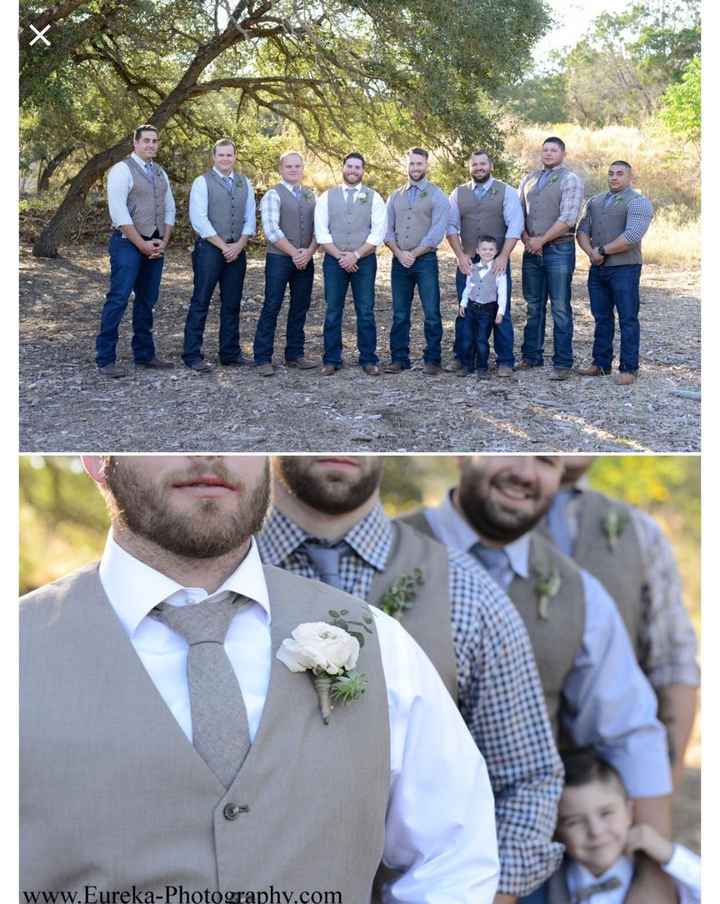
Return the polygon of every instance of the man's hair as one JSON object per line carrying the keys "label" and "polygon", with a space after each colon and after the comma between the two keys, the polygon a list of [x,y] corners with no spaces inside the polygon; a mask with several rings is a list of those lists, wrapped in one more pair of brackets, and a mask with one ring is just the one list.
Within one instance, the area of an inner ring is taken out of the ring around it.
{"label": "man's hair", "polygon": [[347,161],[351,159],[356,159],[360,160],[364,168],[365,165],[365,160],[363,156],[358,152],[350,152],[344,157],[342,161],[343,167]]}
{"label": "man's hair", "polygon": [[486,156],[490,163],[494,165],[494,159],[488,151],[484,149],[477,149],[472,151],[470,156],[468,159],[468,164],[473,157],[478,156]]}
{"label": "man's hair", "polygon": [[213,156],[216,151],[219,147],[232,146],[234,152],[236,150],[236,146],[233,140],[227,137],[223,137],[215,142],[213,146]]}
{"label": "man's hair", "polygon": [[484,235],[478,239],[477,246],[483,243],[492,243],[497,248],[497,239],[493,236],[488,235]]}
{"label": "man's hair", "polygon": [[614,160],[609,166],[621,166],[625,167],[628,171],[632,171],[632,167],[627,161],[621,160]]}
{"label": "man's hair", "polygon": [[150,131],[154,132],[158,135],[158,129],[152,124],[147,123],[137,127],[134,131],[133,136],[134,141],[138,141],[140,139],[142,132],[146,131]]}
{"label": "man's hair", "polygon": [[427,160],[429,159],[429,155],[428,151],[422,148],[418,147],[414,147],[407,150],[407,155],[414,154],[422,156],[423,158]]}
{"label": "man's hair", "polygon": [[281,154],[278,160],[278,165],[283,164],[284,160],[291,156],[298,156],[302,161],[303,159],[302,154],[296,150],[292,149],[286,151]]}
{"label": "man's hair", "polygon": [[593,749],[585,748],[563,755],[562,759],[565,771],[565,787],[581,787],[594,782],[599,782],[604,784],[613,783],[617,784],[626,799],[628,795],[624,783],[617,769],[608,762],[596,754]]}
{"label": "man's hair", "polygon": [[564,153],[566,149],[565,143],[562,139],[556,136],[550,136],[543,141],[543,146],[548,143],[553,143],[559,146]]}

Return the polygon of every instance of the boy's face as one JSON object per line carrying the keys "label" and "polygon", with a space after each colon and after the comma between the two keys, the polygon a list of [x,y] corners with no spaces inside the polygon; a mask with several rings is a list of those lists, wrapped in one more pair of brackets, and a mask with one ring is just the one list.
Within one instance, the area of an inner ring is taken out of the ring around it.
{"label": "boy's face", "polygon": [[606,782],[594,781],[584,786],[565,788],[559,804],[557,837],[566,847],[569,855],[588,869],[595,876],[599,876],[611,867],[623,853],[629,830],[633,820],[631,804],[615,780]]}
{"label": "boy's face", "polygon": [[478,246],[477,251],[480,258],[484,263],[488,263],[492,261],[496,254],[496,247],[495,243],[487,242],[481,242]]}

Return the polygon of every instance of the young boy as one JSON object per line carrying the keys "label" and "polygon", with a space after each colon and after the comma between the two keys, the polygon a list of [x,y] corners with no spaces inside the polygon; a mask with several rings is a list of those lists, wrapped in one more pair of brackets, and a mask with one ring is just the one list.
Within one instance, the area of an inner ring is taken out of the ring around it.
{"label": "young boy", "polygon": [[633,809],[620,776],[613,767],[590,751],[579,751],[565,757],[565,786],[559,805],[556,838],[566,846],[565,859],[559,870],[540,888],[531,895],[521,899],[522,904],[623,904],[633,876],[633,852],[640,851],[657,862],[674,881],[679,904],[698,904],[700,900],[700,861],[696,855],[681,845],[673,844],[648,825],[633,825]]}
{"label": "young boy", "polygon": [[507,278],[505,273],[495,275],[492,271],[492,263],[498,251],[495,238],[491,236],[482,236],[479,240],[477,247],[478,262],[473,264],[471,273],[467,280],[459,305],[459,314],[466,319],[462,333],[460,356],[463,369],[457,373],[463,376],[469,375],[473,371],[476,360],[478,379],[488,379],[489,338],[493,328],[493,323],[500,324],[506,309],[507,299]]}

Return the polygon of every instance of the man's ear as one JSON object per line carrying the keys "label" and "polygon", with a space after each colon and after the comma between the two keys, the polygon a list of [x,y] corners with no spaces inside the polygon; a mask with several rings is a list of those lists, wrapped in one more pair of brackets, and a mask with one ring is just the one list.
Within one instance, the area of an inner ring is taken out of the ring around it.
{"label": "man's ear", "polygon": [[106,470],[109,460],[109,456],[101,456],[87,455],[81,457],[81,461],[86,472],[95,482],[104,487],[106,483],[105,478]]}

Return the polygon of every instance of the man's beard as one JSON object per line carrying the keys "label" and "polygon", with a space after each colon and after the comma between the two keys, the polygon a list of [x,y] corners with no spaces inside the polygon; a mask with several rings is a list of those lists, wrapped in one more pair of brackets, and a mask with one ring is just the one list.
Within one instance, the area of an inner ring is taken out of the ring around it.
{"label": "man's beard", "polygon": [[411,182],[415,183],[419,183],[419,182],[424,180],[426,174],[424,173],[418,176],[415,176],[409,173],[408,172],[408,177]]}
{"label": "man's beard", "polygon": [[[269,504],[269,470],[267,465],[260,481],[249,495],[243,483],[230,476],[222,462],[204,460],[199,464],[166,476],[160,485],[143,481],[136,473],[124,467],[121,458],[111,457],[106,470],[107,491],[106,495],[112,518],[131,531],[173,554],[189,559],[205,559],[219,557],[240,548],[250,536],[260,530]],[[227,512],[217,499],[209,498],[196,500],[191,511],[178,512],[171,509],[168,500],[173,484],[198,477],[212,475],[236,488],[237,503],[233,511]]]}
{"label": "man's beard", "polygon": [[308,507],[328,515],[342,515],[353,511],[365,503],[372,495],[379,485],[382,474],[382,460],[373,458],[371,468],[354,477],[344,473],[318,475],[310,473],[304,466],[307,460],[288,456],[277,459],[277,471],[278,475],[289,491]]}
{"label": "man's beard", "polygon": [[479,490],[480,483],[470,474],[465,477],[461,476],[458,491],[459,496],[458,500],[463,514],[472,527],[483,537],[494,542],[508,544],[518,539],[538,524],[549,508],[552,500],[551,498],[533,514],[529,514],[506,509]]}
{"label": "man's beard", "polygon": [[477,184],[484,184],[489,180],[491,173],[488,172],[486,175],[480,177],[478,176],[472,175],[472,180]]}

